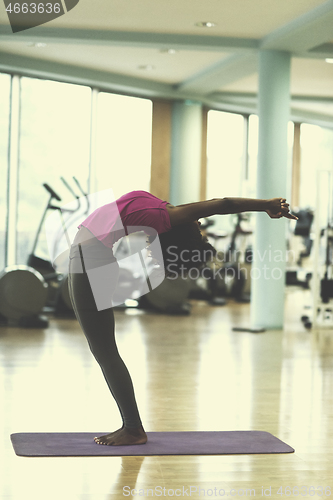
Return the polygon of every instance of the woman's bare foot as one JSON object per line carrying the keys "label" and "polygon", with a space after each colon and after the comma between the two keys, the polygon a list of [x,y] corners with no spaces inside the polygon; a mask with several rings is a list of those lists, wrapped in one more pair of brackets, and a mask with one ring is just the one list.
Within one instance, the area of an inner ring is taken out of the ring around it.
{"label": "woman's bare foot", "polygon": [[143,428],[144,427],[136,428],[129,428],[123,427],[112,433],[99,437],[95,437],[94,440],[97,444],[113,446],[129,445],[140,444],[145,444],[147,441],[147,436]]}

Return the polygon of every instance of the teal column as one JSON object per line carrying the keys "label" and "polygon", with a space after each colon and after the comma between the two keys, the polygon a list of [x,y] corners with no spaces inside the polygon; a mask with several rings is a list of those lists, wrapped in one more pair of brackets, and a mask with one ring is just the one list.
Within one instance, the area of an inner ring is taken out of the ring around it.
{"label": "teal column", "polygon": [[[287,143],[288,122],[290,117],[290,54],[280,51],[262,50],[259,54],[259,88],[258,99],[259,133],[257,182],[257,197],[264,199],[287,196],[287,156],[288,152]],[[285,279],[286,255],[286,219],[270,219],[266,213],[257,213],[254,233],[253,262],[251,272],[251,328],[261,327],[271,329],[283,329],[284,311]]]}
{"label": "teal column", "polygon": [[199,201],[200,193],[201,144],[202,142],[202,104],[191,101],[174,101],[172,109],[171,153],[170,190],[170,204],[177,205]]}

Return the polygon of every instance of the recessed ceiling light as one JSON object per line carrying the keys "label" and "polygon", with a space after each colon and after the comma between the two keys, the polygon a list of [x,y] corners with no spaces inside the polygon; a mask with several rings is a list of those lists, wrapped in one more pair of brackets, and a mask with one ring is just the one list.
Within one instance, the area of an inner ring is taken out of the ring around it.
{"label": "recessed ceiling light", "polygon": [[178,52],[176,51],[178,50],[172,49],[163,49],[159,52],[168,54],[172,55]]}
{"label": "recessed ceiling light", "polygon": [[212,22],[206,21],[208,22],[197,22],[195,25],[198,27],[202,27],[211,28],[216,26],[216,24]]}
{"label": "recessed ceiling light", "polygon": [[329,63],[333,64],[333,58],[327,58],[324,60],[328,63]]}
{"label": "recessed ceiling light", "polygon": [[148,71],[154,70],[156,68],[152,65],[141,65],[137,67],[139,68],[137,69]]}

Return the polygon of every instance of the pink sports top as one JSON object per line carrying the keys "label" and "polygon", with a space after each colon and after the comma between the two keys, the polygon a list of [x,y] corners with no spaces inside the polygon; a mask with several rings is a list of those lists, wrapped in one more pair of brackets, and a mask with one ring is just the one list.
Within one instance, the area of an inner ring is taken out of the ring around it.
{"label": "pink sports top", "polygon": [[122,196],[114,202],[105,205],[97,209],[88,216],[78,227],[84,226],[99,240],[107,247],[112,248],[115,242],[125,235],[138,231],[140,226],[146,227],[145,233],[150,234],[149,228],[151,228],[159,234],[171,230],[170,218],[166,206],[169,202],[160,200],[160,199],[145,191],[132,191]]}

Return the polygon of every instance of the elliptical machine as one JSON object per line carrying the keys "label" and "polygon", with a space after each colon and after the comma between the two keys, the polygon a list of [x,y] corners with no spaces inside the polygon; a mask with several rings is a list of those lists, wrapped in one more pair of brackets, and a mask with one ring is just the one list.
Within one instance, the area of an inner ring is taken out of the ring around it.
{"label": "elliptical machine", "polygon": [[[311,229],[314,217],[313,209],[307,208],[294,211],[295,214],[298,218],[294,230],[294,235],[297,236],[302,237],[304,249],[299,252],[297,263],[297,267],[287,269],[286,274],[286,285],[290,285],[299,286],[309,290],[310,286],[310,281],[312,277],[312,272],[306,272],[302,267],[303,259],[310,256],[311,254],[313,243]],[[300,279],[300,275],[304,275],[304,279]]]}
{"label": "elliptical machine", "polygon": [[48,210],[60,210],[60,207],[54,206],[52,202],[54,199],[60,202],[61,200],[60,196],[46,183],[44,183],[43,186],[50,195],[47,205],[43,213],[37,232],[31,252],[28,257],[27,261],[27,265],[34,268],[35,270],[39,272],[45,277],[48,275],[53,275],[55,271],[50,261],[41,258],[36,256],[35,252],[37,247],[40,235]]}
{"label": "elliptical machine", "polygon": [[[62,222],[61,230],[67,235],[68,227],[73,225],[76,219],[75,214],[80,212],[79,219],[89,212],[89,199],[87,193],[85,193],[76,177],[73,176],[73,179],[86,201],[86,207],[84,213],[80,213],[81,205],[80,197],[74,191],[67,181],[62,176],[60,179],[76,201],[76,205],[70,208],[68,206],[63,207],[54,204],[54,200],[61,202],[61,198],[48,184],[44,183],[43,186],[50,195],[48,202],[42,216],[37,232],[32,250],[28,258],[28,266],[32,267],[41,274],[48,285],[48,293],[47,300],[45,305],[48,311],[52,312],[56,315],[74,315],[73,310],[69,295],[68,286],[68,277],[67,272],[58,272],[56,266],[54,267],[50,261],[39,257],[35,254],[41,232],[47,213],[51,210],[58,211]],[[53,255],[57,253],[57,246],[60,240],[60,236],[54,240],[52,251]]]}
{"label": "elliptical machine", "polygon": [[[29,328],[47,328],[49,323],[47,317],[41,315],[42,312],[51,311],[57,314],[72,313],[72,308],[69,296],[67,275],[56,272],[51,262],[36,256],[35,252],[38,244],[39,238],[48,210],[58,210],[63,221],[63,228],[67,231],[69,223],[73,224],[73,217],[81,205],[80,199],[62,177],[65,185],[75,197],[77,201],[76,207],[68,209],[53,205],[53,200],[62,201],[59,195],[47,184],[42,184],[50,196],[39,225],[32,249],[27,261],[27,265],[19,265],[7,266],[0,274],[0,316],[5,325]],[[77,179],[73,177],[75,182],[87,201],[86,214],[89,210],[89,200],[86,193],[84,193]]]}

